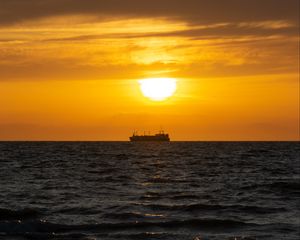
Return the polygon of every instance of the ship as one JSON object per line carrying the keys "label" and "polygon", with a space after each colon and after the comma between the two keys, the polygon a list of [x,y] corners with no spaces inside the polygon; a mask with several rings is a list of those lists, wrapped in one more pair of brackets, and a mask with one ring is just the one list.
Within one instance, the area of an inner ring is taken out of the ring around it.
{"label": "ship", "polygon": [[129,138],[131,142],[169,142],[170,140],[169,134],[165,133],[162,130],[158,133],[154,135],[145,135],[147,134],[142,135],[138,135],[137,132],[133,132],[133,135],[130,137]]}

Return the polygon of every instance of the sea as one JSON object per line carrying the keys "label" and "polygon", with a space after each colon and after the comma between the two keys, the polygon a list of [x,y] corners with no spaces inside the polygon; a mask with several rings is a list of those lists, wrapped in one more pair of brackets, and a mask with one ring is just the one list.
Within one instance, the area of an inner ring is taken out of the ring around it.
{"label": "sea", "polygon": [[0,142],[0,239],[11,240],[35,239],[39,240],[48,239],[117,240],[161,239],[170,240],[189,240],[224,239],[229,240],[276,239],[300,240],[300,142],[135,142]]}

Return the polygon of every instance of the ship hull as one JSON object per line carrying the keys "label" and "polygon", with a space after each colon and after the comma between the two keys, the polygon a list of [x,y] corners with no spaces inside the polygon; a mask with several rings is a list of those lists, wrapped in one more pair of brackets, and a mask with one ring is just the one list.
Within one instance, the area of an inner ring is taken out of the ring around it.
{"label": "ship hull", "polygon": [[131,142],[169,142],[170,140],[168,136],[133,136],[129,138]]}

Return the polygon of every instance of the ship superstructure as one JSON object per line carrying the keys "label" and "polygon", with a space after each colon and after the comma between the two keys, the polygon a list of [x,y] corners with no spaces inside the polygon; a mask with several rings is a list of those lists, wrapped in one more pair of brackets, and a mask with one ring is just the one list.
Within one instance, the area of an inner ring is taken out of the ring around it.
{"label": "ship superstructure", "polygon": [[153,141],[158,142],[156,141],[163,142],[169,142],[170,140],[169,134],[163,132],[165,131],[162,130],[158,133],[154,135],[146,135],[144,132],[144,135],[137,135],[139,134],[135,131],[131,137],[129,137],[129,138],[131,142],[148,141]]}

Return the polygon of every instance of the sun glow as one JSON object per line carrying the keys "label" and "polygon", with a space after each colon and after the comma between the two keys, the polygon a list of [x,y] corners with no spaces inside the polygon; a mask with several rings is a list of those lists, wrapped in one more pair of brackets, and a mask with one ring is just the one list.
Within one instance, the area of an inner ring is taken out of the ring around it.
{"label": "sun glow", "polygon": [[140,88],[144,96],[154,101],[162,101],[173,95],[175,93],[177,85],[175,79],[169,78],[151,78],[147,79],[139,80]]}

